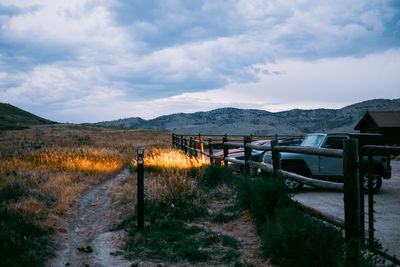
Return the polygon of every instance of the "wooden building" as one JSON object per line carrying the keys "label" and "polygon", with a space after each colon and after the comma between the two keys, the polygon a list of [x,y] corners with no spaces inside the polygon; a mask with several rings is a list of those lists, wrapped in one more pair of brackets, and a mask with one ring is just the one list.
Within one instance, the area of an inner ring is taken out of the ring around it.
{"label": "wooden building", "polygon": [[355,130],[358,130],[362,133],[376,133],[383,134],[387,145],[400,145],[400,111],[367,111],[360,120],[355,127]]}

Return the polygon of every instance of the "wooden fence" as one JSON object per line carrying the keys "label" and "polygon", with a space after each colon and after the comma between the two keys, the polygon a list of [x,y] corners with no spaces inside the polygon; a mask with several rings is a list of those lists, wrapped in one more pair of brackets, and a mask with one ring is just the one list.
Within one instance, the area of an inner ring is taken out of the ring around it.
{"label": "wooden fence", "polygon": [[[271,146],[262,146],[251,144],[252,136],[233,136],[229,141],[227,135],[223,136],[180,135],[172,134],[172,143],[174,147],[193,157],[199,157],[203,160],[209,160],[211,165],[217,160],[223,162],[224,166],[228,166],[229,162],[241,165],[248,174],[251,166],[258,168],[268,173],[274,173],[295,181],[312,186],[340,190],[344,190],[344,210],[345,216],[344,220],[327,214],[295,201],[297,208],[317,218],[332,224],[344,230],[345,234],[345,238],[349,245],[347,248],[347,255],[354,255],[346,257],[349,265],[355,262],[356,256],[360,254],[361,246],[364,246],[365,223],[364,208],[364,194],[363,190],[360,163],[362,163],[362,154],[367,152],[371,155],[373,149],[378,150],[393,150],[400,151],[399,147],[363,147],[359,156],[357,140],[344,140],[343,150],[337,149],[303,147],[295,146],[279,146],[276,136],[271,138]],[[319,180],[282,170],[280,163],[280,152],[289,152],[334,157],[343,158],[343,165],[344,183],[338,183]],[[367,248],[376,253],[397,264],[400,264],[398,259],[373,246],[374,241],[373,236],[373,211],[373,194],[369,192],[370,197],[369,206],[369,245]],[[253,149],[272,152],[272,166],[249,160]],[[244,160],[239,160],[228,156],[230,148],[244,148]],[[219,156],[215,155],[215,148],[222,149],[224,156]],[[370,156],[370,163],[372,167],[372,156]],[[223,140],[214,140],[221,137]]]}

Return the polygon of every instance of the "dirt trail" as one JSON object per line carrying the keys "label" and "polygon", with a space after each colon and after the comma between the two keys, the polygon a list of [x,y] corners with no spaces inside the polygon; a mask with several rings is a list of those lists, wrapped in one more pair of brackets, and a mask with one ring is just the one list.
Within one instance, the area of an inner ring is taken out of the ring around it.
{"label": "dirt trail", "polygon": [[[91,266],[131,266],[132,262],[128,261],[121,256],[115,256],[115,252],[120,251],[126,235],[125,231],[111,231],[124,217],[118,210],[112,202],[109,196],[108,191],[110,184],[122,180],[129,174],[128,170],[124,170],[113,178],[88,190],[79,198],[75,207],[68,216],[66,216],[62,223],[62,229],[66,230],[58,234],[55,241],[58,248],[55,258],[49,260],[46,266]],[[204,219],[199,219],[193,222],[189,223],[189,226],[197,226],[209,231],[215,232],[230,236],[239,241],[241,245],[239,251],[241,255],[240,260],[244,266],[250,265],[257,266],[270,266],[268,262],[262,258],[260,251],[261,242],[251,221],[249,216],[246,214],[228,223],[217,223]],[[175,264],[165,264],[158,261],[143,261],[137,258],[134,262],[138,266],[195,266],[187,262]],[[213,213],[218,212],[224,207],[233,203],[233,199],[222,201],[212,201],[210,204],[210,209]],[[223,264],[220,266],[231,266],[231,264]],[[208,266],[207,263],[202,263],[201,266]]]}
{"label": "dirt trail", "polygon": [[66,218],[63,223],[65,233],[61,233],[57,238],[56,242],[59,247],[55,257],[48,262],[47,266],[129,266],[132,264],[121,257],[109,255],[116,251],[123,241],[124,237],[124,232],[120,231],[110,232],[110,229],[118,223],[117,218],[121,218],[120,214],[114,208],[111,200],[107,193],[110,183],[114,181],[118,181],[124,178],[129,174],[128,170],[124,170],[113,178],[94,188],[89,190],[79,199],[75,209]]}

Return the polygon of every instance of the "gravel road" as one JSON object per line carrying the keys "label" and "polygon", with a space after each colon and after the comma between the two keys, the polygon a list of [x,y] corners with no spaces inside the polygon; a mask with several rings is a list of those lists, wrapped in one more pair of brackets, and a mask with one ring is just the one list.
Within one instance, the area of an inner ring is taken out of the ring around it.
{"label": "gravel road", "polygon": [[[375,220],[375,236],[383,246],[387,250],[389,254],[394,255],[398,258],[400,258],[400,161],[392,161],[392,177],[388,180],[383,180],[382,188],[374,197],[375,202],[374,207],[375,212],[374,216]],[[343,192],[333,191],[305,186],[302,190],[293,197],[296,200],[306,205],[317,209],[323,212],[344,219],[344,213]],[[368,199],[365,195],[365,203],[366,229],[368,229]]]}

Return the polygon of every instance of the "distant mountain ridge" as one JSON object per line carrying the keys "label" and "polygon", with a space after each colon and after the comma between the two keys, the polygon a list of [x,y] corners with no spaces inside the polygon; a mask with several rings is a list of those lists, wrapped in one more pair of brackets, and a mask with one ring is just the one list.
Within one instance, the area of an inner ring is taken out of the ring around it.
{"label": "distant mountain ridge", "polygon": [[52,121],[45,119],[23,110],[12,105],[4,103],[0,103],[0,130],[15,130],[27,128],[31,125],[52,124],[57,123]]}
{"label": "distant mountain ridge", "polygon": [[202,133],[203,134],[230,134],[281,135],[299,135],[314,132],[353,132],[355,125],[366,111],[371,110],[400,110],[400,99],[374,99],[350,105],[340,109],[317,109],[307,110],[295,109],[287,111],[277,112],[270,112],[262,110],[250,109],[226,108],[221,108],[205,112],[185,113],[179,113],[161,116],[150,120],[146,120],[136,117],[110,121],[99,122],[94,124],[104,126],[118,126],[134,128],[162,129],[185,133],[194,134]]}

